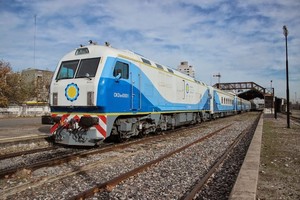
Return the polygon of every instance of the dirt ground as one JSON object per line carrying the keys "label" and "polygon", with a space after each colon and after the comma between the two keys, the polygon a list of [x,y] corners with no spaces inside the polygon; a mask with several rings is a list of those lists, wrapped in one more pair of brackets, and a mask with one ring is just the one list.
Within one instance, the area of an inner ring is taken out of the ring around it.
{"label": "dirt ground", "polygon": [[291,129],[286,128],[287,122],[285,116],[281,115],[280,114],[276,120],[273,115],[264,115],[264,121],[260,162],[259,177],[257,191],[257,199],[261,200],[270,199],[300,199],[300,123],[293,123],[291,120]]}

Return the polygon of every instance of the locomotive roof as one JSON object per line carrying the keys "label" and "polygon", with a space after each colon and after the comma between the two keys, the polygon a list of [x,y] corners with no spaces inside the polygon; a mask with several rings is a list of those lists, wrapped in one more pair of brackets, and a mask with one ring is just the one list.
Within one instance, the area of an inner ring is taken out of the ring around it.
{"label": "locomotive roof", "polygon": [[69,60],[74,59],[74,55],[78,56],[79,60],[81,56],[86,56],[87,52],[91,57],[96,56],[103,55],[103,51],[107,55],[111,55],[118,56],[141,63],[147,66],[155,68],[159,70],[161,70],[167,73],[170,73],[188,80],[193,81],[199,84],[206,86],[206,84],[191,77],[174,69],[158,63],[147,58],[135,52],[129,50],[119,49],[112,47],[108,44],[104,45],[98,45],[94,43],[85,46],[81,46],[70,52],[63,57],[63,60]]}

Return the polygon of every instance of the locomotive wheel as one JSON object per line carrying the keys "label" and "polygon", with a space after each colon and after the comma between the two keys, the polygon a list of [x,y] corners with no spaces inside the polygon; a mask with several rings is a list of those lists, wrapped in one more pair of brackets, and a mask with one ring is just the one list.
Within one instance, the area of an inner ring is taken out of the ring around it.
{"label": "locomotive wheel", "polygon": [[113,142],[120,143],[124,141],[121,137],[121,136],[118,130],[116,125],[115,124],[112,128],[111,134],[106,140],[106,141],[111,142]]}
{"label": "locomotive wheel", "polygon": [[143,138],[145,135],[143,131],[140,131],[138,135],[139,138]]}

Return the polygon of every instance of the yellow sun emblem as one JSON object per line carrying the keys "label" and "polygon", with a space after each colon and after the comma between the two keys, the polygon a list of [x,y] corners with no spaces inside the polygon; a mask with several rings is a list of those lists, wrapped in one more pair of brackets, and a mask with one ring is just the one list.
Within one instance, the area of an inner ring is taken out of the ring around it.
{"label": "yellow sun emblem", "polygon": [[76,100],[77,100],[77,98],[79,95],[79,86],[78,88],[77,84],[73,83],[70,84],[69,83],[65,89],[65,95],[68,100],[72,102]]}

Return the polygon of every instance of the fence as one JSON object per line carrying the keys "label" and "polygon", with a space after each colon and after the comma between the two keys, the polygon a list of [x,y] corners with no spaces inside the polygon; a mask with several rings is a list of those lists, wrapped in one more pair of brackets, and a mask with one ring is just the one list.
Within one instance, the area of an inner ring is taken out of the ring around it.
{"label": "fence", "polygon": [[0,108],[0,118],[9,117],[21,117],[36,116],[40,116],[51,113],[50,112],[50,110],[49,106],[34,106],[25,105],[21,106],[10,106],[6,108]]}

